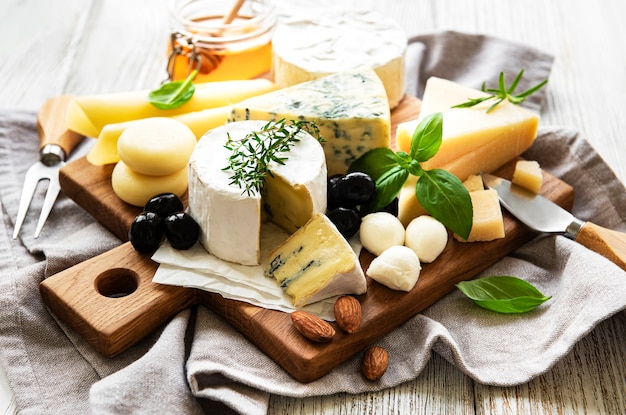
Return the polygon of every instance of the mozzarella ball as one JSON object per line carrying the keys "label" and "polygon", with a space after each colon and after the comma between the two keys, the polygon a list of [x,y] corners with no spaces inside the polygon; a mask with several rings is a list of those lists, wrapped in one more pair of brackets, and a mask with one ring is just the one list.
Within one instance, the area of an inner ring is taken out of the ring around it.
{"label": "mozzarella ball", "polygon": [[393,290],[410,291],[415,285],[419,277],[421,267],[419,259],[413,250],[405,246],[392,246],[384,251],[376,258],[370,264],[366,272],[368,276],[383,285]]}
{"label": "mozzarella ball", "polygon": [[434,261],[446,247],[448,240],[448,233],[444,225],[436,219],[431,216],[423,215],[412,220],[406,228],[405,245],[413,250],[417,255],[422,263],[429,263]]}
{"label": "mozzarella ball", "polygon": [[373,254],[378,256],[389,247],[399,245],[404,245],[405,231],[404,227],[397,217],[387,212],[376,212],[367,215],[363,218],[359,229],[361,242],[364,248]]}
{"label": "mozzarella ball", "polygon": [[189,127],[181,122],[171,118],[158,117],[135,120],[122,132],[117,143],[118,152],[121,160],[131,169],[144,175],[161,176],[173,174],[186,167],[197,141],[195,136]]}

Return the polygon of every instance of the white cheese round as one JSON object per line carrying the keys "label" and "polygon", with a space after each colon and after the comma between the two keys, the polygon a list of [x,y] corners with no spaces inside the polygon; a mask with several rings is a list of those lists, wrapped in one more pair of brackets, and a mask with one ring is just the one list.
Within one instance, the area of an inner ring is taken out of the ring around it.
{"label": "white cheese round", "polygon": [[[324,13],[310,9],[305,13],[295,8],[293,14],[287,14],[282,17],[272,39],[273,56],[272,69],[274,82],[282,88],[328,75],[334,73],[351,70],[364,66],[368,66],[375,70],[385,86],[390,108],[396,107],[405,94],[405,53],[407,46],[407,37],[397,23],[391,19],[373,11],[351,9],[347,10],[333,10],[333,13]],[[290,13],[288,8],[282,13]]]}
{"label": "white cheese round", "polygon": [[316,213],[323,213],[326,208],[326,184],[327,178],[324,152],[318,140],[304,132],[299,133],[301,140],[291,148],[284,165],[270,163],[273,179],[268,175],[263,197],[256,193],[249,194],[231,181],[232,171],[223,169],[228,166],[228,159],[232,153],[225,146],[228,136],[234,140],[240,140],[250,133],[261,131],[268,121],[241,121],[227,124],[209,131],[198,141],[189,161],[189,178],[188,199],[189,213],[199,224],[201,229],[200,242],[208,252],[221,259],[245,265],[258,265],[260,261],[260,233],[263,211],[274,222],[291,232],[303,225]]}
{"label": "white cheese round", "polygon": [[391,289],[395,290],[410,291],[415,285],[419,277],[421,271],[421,267],[419,259],[413,250],[405,246],[392,246],[383,252],[371,262],[366,272],[369,277]]}
{"label": "white cheese round", "polygon": [[387,212],[375,212],[365,216],[362,220],[359,231],[360,239],[363,246],[370,252],[375,255],[379,255],[384,251],[392,246],[400,245],[404,245],[405,235],[405,229],[397,217]]}
{"label": "white cheese round", "polygon": [[444,225],[436,219],[431,216],[425,215],[421,215],[411,221],[406,229],[405,245],[412,249],[418,256],[421,262],[426,263],[433,262],[441,253],[446,247],[448,240],[448,232]]}

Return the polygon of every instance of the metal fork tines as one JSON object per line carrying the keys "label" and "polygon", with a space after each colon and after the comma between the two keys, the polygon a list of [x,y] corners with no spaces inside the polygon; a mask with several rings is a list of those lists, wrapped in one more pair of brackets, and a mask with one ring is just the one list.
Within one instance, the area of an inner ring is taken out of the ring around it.
{"label": "metal fork tines", "polygon": [[43,147],[40,152],[40,161],[32,165],[28,170],[25,177],[16,221],[13,234],[13,239],[17,238],[20,230],[25,218],[38,184],[41,180],[48,180],[49,184],[34,235],[34,239],[38,237],[49,215],[61,189],[58,175],[60,170],[65,164],[65,153],[59,145],[49,144]]}
{"label": "metal fork tines", "polygon": [[31,166],[26,173],[16,221],[14,226],[13,239],[17,238],[24,221],[39,182],[45,179],[49,182],[42,209],[36,227],[34,238],[38,237],[52,209],[61,189],[59,181],[59,171],[64,166],[67,155],[81,142],[84,137],[66,128],[67,111],[71,96],[64,95],[47,100],[41,108],[37,118],[41,144],[40,151],[40,160]]}

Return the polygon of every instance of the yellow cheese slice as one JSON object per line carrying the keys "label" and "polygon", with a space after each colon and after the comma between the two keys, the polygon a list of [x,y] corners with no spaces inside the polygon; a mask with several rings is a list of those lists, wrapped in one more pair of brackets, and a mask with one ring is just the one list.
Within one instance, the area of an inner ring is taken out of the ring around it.
{"label": "yellow cheese slice", "polygon": [[[441,146],[437,154],[426,162],[422,163],[422,167],[427,170],[438,168],[447,170],[463,181],[472,175],[484,172],[492,172],[530,147],[536,137],[539,119],[537,115],[519,106],[504,101],[488,114],[487,109],[493,104],[490,100],[470,108],[450,108],[455,105],[464,102],[468,99],[484,96],[485,92],[465,87],[444,79],[433,77],[427,81],[422,104],[420,118],[397,125],[396,143],[399,150],[409,151],[411,138],[422,117],[437,112],[443,112],[443,138]],[[427,212],[419,205],[414,193],[416,178],[409,179],[400,193],[399,218],[405,226],[414,218]]]}
{"label": "yellow cheese slice", "polygon": [[512,180],[512,182],[534,193],[539,193],[541,189],[543,181],[542,171],[538,162],[529,160],[519,160],[516,164]]}
{"label": "yellow cheese slice", "polygon": [[230,105],[251,97],[269,92],[278,89],[274,83],[265,79],[255,79],[253,80],[243,80],[201,83],[196,85],[196,91],[190,101],[177,108],[169,110],[161,110],[155,107],[147,101],[149,90],[112,93],[108,94],[77,96],[73,97],[68,107],[67,122],[68,128],[88,137],[97,137],[105,125],[150,117],[170,117],[175,115]]}
{"label": "yellow cheese slice", "polygon": [[[99,135],[93,147],[87,155],[87,160],[94,165],[102,165],[116,163],[120,158],[117,148],[117,142],[123,131],[142,120],[133,120],[125,122],[105,125]],[[227,117],[231,110],[232,106],[225,106],[177,115],[170,118],[181,122],[191,129],[197,140],[208,131],[219,126],[223,125]]]}
{"label": "yellow cheese slice", "polygon": [[503,218],[498,196],[496,191],[492,189],[487,189],[470,192],[473,208],[473,222],[471,231],[467,241],[454,234],[455,239],[464,242],[489,241],[505,237]]}

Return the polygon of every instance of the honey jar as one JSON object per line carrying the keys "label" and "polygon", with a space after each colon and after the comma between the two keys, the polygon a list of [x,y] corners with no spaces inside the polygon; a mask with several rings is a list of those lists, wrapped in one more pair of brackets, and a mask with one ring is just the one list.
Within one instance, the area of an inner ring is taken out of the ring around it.
{"label": "honey jar", "polygon": [[199,71],[194,81],[199,82],[251,79],[262,75],[269,71],[271,64],[271,39],[276,23],[276,17],[272,0],[173,0],[170,4],[171,23],[172,28],[168,50],[169,57],[167,67],[169,80],[184,80],[193,69]]}

